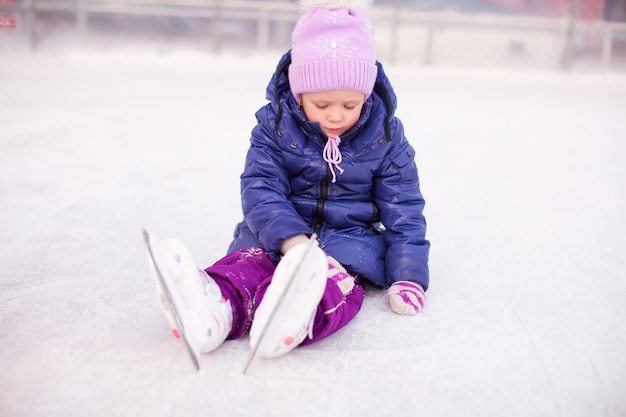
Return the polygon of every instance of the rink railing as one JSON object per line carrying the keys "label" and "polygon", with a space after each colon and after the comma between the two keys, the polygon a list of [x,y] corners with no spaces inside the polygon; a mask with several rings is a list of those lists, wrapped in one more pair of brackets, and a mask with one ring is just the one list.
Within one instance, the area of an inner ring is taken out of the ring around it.
{"label": "rink railing", "polygon": [[[371,18],[378,31],[387,32],[381,49],[390,62],[400,62],[407,56],[402,50],[402,45],[412,44],[411,57],[423,64],[436,64],[436,47],[443,48],[437,42],[445,34],[455,30],[523,33],[527,36],[534,34],[551,37],[556,46],[553,54],[559,55],[558,60],[565,69],[571,64],[576,41],[592,39],[595,49],[599,50],[602,68],[609,69],[613,58],[615,40],[626,41],[626,23],[503,15],[487,15],[444,12],[422,12],[399,7],[374,6],[370,11]],[[215,50],[219,50],[223,39],[223,25],[229,21],[248,21],[256,23],[256,48],[263,49],[269,48],[272,24],[281,22],[286,25],[293,25],[301,14],[301,10],[297,2],[261,0],[46,0],[25,0],[12,5],[27,16],[28,31],[33,45],[37,43],[37,12],[50,11],[68,11],[74,13],[76,29],[79,35],[84,35],[88,29],[90,15],[111,14],[197,18],[206,18],[213,21],[210,31],[210,40]]]}

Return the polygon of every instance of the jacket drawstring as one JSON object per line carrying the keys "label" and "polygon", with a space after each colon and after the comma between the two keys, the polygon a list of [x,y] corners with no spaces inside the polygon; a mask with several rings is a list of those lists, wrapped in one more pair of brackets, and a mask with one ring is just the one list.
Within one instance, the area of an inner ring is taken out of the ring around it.
{"label": "jacket drawstring", "polygon": [[333,183],[337,182],[336,181],[335,167],[341,174],[345,171],[338,165],[342,162],[342,155],[340,151],[338,145],[342,142],[338,135],[333,137],[329,137],[324,148],[323,153],[323,157],[325,162],[327,162],[333,177],[332,182]]}

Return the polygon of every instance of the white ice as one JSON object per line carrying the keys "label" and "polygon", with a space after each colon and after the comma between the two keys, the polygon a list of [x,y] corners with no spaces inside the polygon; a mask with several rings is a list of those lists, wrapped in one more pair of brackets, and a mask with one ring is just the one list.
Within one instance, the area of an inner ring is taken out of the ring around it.
{"label": "white ice", "polygon": [[264,104],[265,87],[279,56],[247,58],[183,53],[43,53],[37,54],[5,53],[0,66],[0,343],[0,416],[31,416],[333,416],[626,416],[626,79],[621,76],[386,67],[400,100],[398,113],[416,150],[429,225],[431,282],[425,310],[414,318],[392,314],[381,291],[369,290],[361,313],[347,327],[325,340],[278,359],[256,362],[245,376],[241,372],[250,351],[247,338],[225,343],[219,350],[202,358],[202,372],[195,373],[181,343],[172,337],[153,294],[141,233],[142,226],[163,237],[176,236],[186,244],[199,266],[207,266],[223,256],[240,216],[239,179],[256,109]]}

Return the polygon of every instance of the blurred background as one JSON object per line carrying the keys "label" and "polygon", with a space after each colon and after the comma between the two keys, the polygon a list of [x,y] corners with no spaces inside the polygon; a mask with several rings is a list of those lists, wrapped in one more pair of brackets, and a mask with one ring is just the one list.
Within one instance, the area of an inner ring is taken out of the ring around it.
{"label": "blurred background", "polygon": [[[369,13],[377,32],[378,54],[380,61],[393,64],[441,67],[492,67],[510,69],[545,69],[584,72],[626,72],[626,0],[377,0]],[[165,53],[182,49],[190,49],[213,54],[232,52],[246,56],[265,51],[283,51],[290,47],[290,33],[301,12],[296,0],[0,0],[0,51],[5,52],[29,51],[38,52],[74,48],[104,51],[142,47]]]}

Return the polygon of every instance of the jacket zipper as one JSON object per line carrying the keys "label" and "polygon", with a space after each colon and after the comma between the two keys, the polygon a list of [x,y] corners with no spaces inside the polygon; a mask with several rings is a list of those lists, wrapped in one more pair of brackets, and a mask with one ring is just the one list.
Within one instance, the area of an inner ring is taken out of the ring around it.
{"label": "jacket zipper", "polygon": [[[320,187],[320,197],[317,202],[316,209],[316,222],[314,228],[314,232],[319,238],[321,230],[324,223],[324,212],[325,202],[328,196],[328,184],[333,175],[330,171],[330,167],[326,164],[326,173],[325,178],[321,180]],[[322,137],[323,143],[329,139]]]}

